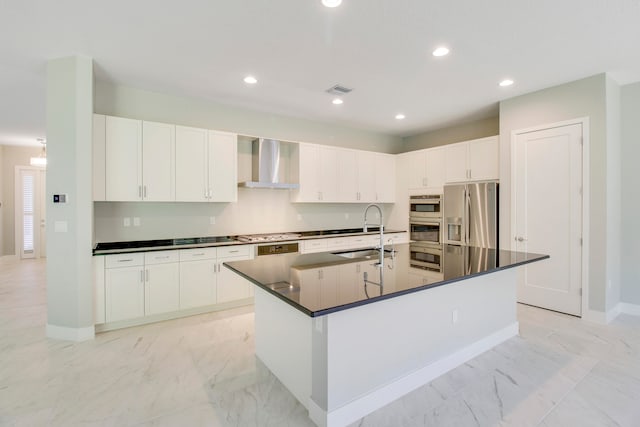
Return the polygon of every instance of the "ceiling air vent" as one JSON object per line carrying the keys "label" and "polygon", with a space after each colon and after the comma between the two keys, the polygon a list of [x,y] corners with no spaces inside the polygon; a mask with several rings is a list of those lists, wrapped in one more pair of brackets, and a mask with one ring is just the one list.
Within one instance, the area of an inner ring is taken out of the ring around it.
{"label": "ceiling air vent", "polygon": [[325,91],[331,94],[340,96],[345,95],[352,91],[353,89],[342,86],[338,84],[337,84]]}

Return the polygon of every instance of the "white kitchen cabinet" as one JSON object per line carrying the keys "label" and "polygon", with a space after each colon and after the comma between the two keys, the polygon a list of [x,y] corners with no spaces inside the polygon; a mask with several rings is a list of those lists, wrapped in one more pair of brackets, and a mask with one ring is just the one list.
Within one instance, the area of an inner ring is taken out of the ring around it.
{"label": "white kitchen cabinet", "polygon": [[291,200],[294,202],[335,202],[339,201],[338,190],[338,150],[333,148],[312,144],[295,144],[292,150],[291,181],[298,183],[300,187],[291,192]]}
{"label": "white kitchen cabinet", "polygon": [[174,159],[175,145],[175,125],[169,124],[143,121],[142,130],[142,200],[149,201],[171,201],[175,200],[175,163]]}
{"label": "white kitchen cabinet", "polygon": [[376,153],[365,151],[358,151],[357,156],[358,193],[357,197],[357,201],[363,203],[371,203],[377,201],[376,178],[382,171],[377,169],[377,157]]}
{"label": "white kitchen cabinet", "polygon": [[217,271],[216,248],[199,248],[197,249],[187,249],[179,251],[180,261],[179,273],[180,289],[179,308],[184,309],[215,304],[216,302],[216,277]]}
{"label": "white kitchen cabinet", "polygon": [[217,285],[217,302],[221,303],[245,299],[252,296],[253,285],[247,280],[242,277],[223,265],[224,262],[228,262],[246,260],[252,258],[253,245],[244,245],[242,246],[219,247],[217,251],[218,273],[216,281]]}
{"label": "white kitchen cabinet", "polygon": [[117,117],[107,116],[105,124],[105,174],[106,178],[105,193],[107,201],[138,201],[142,199],[142,121]]}
{"label": "white kitchen cabinet", "polygon": [[436,148],[426,149],[402,154],[398,160],[401,166],[409,169],[404,176],[408,176],[407,188],[415,190],[417,189],[431,193],[441,193],[445,180],[445,150],[442,146]]}
{"label": "white kitchen cabinet", "polygon": [[214,202],[233,202],[237,201],[237,135],[230,133],[214,131],[208,131],[208,177],[209,201]]}
{"label": "white kitchen cabinet", "polygon": [[376,153],[375,158],[375,202],[380,203],[395,203],[395,190],[396,184],[395,180],[396,174],[396,160],[395,156],[391,155]]}
{"label": "white kitchen cabinet", "polygon": [[300,246],[300,251],[302,254],[311,253],[324,252],[328,250],[328,244],[331,239],[329,238],[322,238],[318,239],[310,239],[301,241]]}
{"label": "white kitchen cabinet", "polygon": [[225,202],[237,200],[237,136],[233,134],[183,126],[176,126],[175,169],[175,183],[176,201],[195,202]]}
{"label": "white kitchen cabinet", "polygon": [[491,180],[499,179],[499,165],[498,161],[499,153],[499,141],[497,136],[495,136],[449,145],[445,147],[445,162],[446,182],[449,183],[474,181]]}
{"label": "white kitchen cabinet", "polygon": [[143,254],[119,254],[105,256],[105,318],[106,322],[113,322],[123,320],[131,319],[144,316],[145,301],[144,284],[144,268],[143,270],[144,259]]}
{"label": "white kitchen cabinet", "polygon": [[474,181],[491,180],[495,180],[499,179],[499,138],[496,136],[475,140],[469,142],[469,179]]}
{"label": "white kitchen cabinet", "polygon": [[93,262],[94,286],[94,324],[101,324],[105,323],[105,256],[95,256],[91,258]]}
{"label": "white kitchen cabinet", "polygon": [[106,199],[106,149],[106,115],[93,114],[92,141],[92,169],[93,201],[105,201]]}
{"label": "white kitchen cabinet", "polygon": [[357,202],[359,189],[358,168],[357,152],[355,150],[341,149],[338,151],[337,162],[337,181],[339,184],[337,189],[338,201],[347,203]]}
{"label": "white kitchen cabinet", "polygon": [[145,315],[151,315],[175,311],[179,309],[180,286],[179,267],[179,259],[177,251],[157,251],[145,253]]}
{"label": "white kitchen cabinet", "polygon": [[[149,122],[110,116],[105,116],[105,201],[174,201],[174,158],[175,126],[169,124]],[[94,116],[94,147],[99,147],[100,118]],[[99,180],[95,175],[101,173],[97,170],[94,174],[94,199],[100,190],[96,187],[100,185]]]}

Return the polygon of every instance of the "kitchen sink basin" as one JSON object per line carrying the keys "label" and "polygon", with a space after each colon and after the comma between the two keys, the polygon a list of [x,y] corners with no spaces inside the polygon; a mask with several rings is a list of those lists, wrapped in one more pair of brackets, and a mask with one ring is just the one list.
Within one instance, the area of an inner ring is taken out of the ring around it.
{"label": "kitchen sink basin", "polygon": [[[376,249],[366,249],[360,250],[341,252],[337,252],[333,253],[335,255],[346,258],[355,259],[377,259],[379,256],[379,251]],[[385,258],[392,255],[385,250]]]}

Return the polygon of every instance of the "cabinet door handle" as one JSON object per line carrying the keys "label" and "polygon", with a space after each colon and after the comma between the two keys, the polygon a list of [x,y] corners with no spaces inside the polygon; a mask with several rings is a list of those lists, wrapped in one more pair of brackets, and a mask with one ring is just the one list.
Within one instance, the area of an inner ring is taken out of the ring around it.
{"label": "cabinet door handle", "polygon": [[141,198],[142,198],[142,187],[140,184],[138,187],[138,197]]}
{"label": "cabinet door handle", "polygon": [[238,250],[231,250],[233,251],[229,251],[229,253],[237,253],[240,251]]}
{"label": "cabinet door handle", "polygon": [[140,270],[140,282],[143,283],[144,283],[144,270]]}
{"label": "cabinet door handle", "polygon": [[427,187],[427,183],[428,181],[426,177],[424,177],[422,181],[423,181],[423,186],[426,187]]}
{"label": "cabinet door handle", "polygon": [[143,197],[146,198],[147,196],[147,187],[145,184],[143,187]]}
{"label": "cabinet door handle", "polygon": [[131,259],[121,259],[116,262],[131,262],[134,260],[130,258]]}
{"label": "cabinet door handle", "polygon": [[167,259],[169,258],[168,254],[167,256],[159,256],[153,257],[157,260],[163,259]]}
{"label": "cabinet door handle", "polygon": [[192,256],[203,256],[206,254],[204,253],[196,253],[192,254]]}
{"label": "cabinet door handle", "polygon": [[145,281],[148,282],[149,282],[149,280],[150,274],[148,269],[146,269],[145,272]]}

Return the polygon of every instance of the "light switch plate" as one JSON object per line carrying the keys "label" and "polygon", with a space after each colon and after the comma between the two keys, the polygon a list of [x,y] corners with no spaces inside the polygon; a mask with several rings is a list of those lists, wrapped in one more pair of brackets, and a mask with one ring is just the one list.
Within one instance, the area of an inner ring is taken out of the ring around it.
{"label": "light switch plate", "polygon": [[130,227],[131,225],[131,219],[129,217],[125,217],[123,221],[123,226],[126,227]]}
{"label": "light switch plate", "polygon": [[134,217],[133,220],[133,224],[135,227],[139,227],[141,223],[140,218],[138,217]]}

